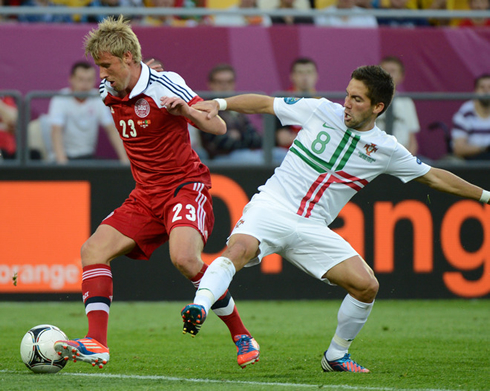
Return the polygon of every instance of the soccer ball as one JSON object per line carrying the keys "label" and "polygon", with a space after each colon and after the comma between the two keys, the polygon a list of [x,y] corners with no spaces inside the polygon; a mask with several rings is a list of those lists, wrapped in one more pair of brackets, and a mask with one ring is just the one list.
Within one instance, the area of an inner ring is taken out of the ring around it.
{"label": "soccer ball", "polygon": [[20,352],[22,360],[29,369],[36,373],[55,373],[61,370],[66,364],[64,358],[58,355],[54,348],[54,343],[59,340],[66,340],[69,338],[57,327],[52,325],[44,324],[31,328],[23,337],[20,347]]}

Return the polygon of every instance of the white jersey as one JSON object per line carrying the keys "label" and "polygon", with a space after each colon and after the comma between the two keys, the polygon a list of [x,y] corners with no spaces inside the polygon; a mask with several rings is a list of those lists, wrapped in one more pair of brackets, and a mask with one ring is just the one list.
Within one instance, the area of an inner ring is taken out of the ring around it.
{"label": "white jersey", "polygon": [[375,126],[372,130],[360,132],[346,127],[343,120],[344,112],[343,106],[325,99],[274,98],[274,112],[283,125],[298,125],[302,127],[283,162],[275,171],[274,175],[259,189],[260,193],[253,197],[257,200],[266,200],[306,218],[320,219],[329,224],[335,219],[340,211],[355,194],[378,176],[384,173],[396,176],[404,182],[425,175],[431,168],[412,155],[392,137]]}
{"label": "white jersey", "polygon": [[[49,107],[49,120],[52,125],[60,125],[63,129],[63,143],[65,151],[68,157],[73,158],[81,156],[94,154],[98,139],[99,125],[105,126],[113,124],[111,113],[97,95],[81,101],[72,96],[56,96],[51,99]],[[64,94],[68,94],[72,91],[68,88],[64,88],[60,92]],[[94,88],[94,93],[98,92]]]}

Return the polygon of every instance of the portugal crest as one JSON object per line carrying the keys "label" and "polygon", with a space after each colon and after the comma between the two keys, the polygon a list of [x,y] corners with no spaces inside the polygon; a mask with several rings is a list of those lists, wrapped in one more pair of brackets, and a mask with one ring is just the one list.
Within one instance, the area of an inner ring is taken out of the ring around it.
{"label": "portugal crest", "polygon": [[366,153],[369,156],[371,156],[371,153],[373,153],[377,152],[376,144],[370,143],[372,144],[365,144],[364,149],[365,147]]}

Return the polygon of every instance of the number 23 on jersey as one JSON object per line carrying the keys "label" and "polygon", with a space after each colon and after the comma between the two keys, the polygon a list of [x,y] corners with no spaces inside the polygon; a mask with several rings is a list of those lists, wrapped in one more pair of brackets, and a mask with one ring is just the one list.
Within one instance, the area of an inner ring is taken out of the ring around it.
{"label": "number 23 on jersey", "polygon": [[119,120],[119,124],[121,127],[121,133],[122,137],[126,138],[135,137],[137,136],[137,134],[134,121],[130,118],[127,122],[123,120]]}

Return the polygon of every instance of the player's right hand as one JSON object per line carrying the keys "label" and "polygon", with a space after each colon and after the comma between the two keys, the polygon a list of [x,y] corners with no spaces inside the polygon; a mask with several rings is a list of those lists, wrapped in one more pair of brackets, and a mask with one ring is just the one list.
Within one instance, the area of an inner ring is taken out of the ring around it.
{"label": "player's right hand", "polygon": [[210,119],[218,115],[219,107],[219,103],[214,100],[208,100],[204,101],[198,102],[192,106],[195,109],[205,112],[207,112],[207,118]]}

